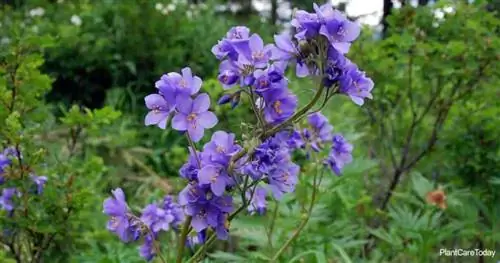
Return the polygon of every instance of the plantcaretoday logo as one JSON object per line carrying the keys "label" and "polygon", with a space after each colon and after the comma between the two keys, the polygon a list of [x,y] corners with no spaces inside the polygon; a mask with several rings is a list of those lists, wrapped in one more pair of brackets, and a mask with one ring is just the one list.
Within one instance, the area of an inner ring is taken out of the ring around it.
{"label": "plantcaretoday logo", "polygon": [[448,249],[444,248],[439,250],[439,256],[449,256],[468,257],[466,256],[475,257],[494,257],[496,253],[496,251],[495,250],[485,249],[460,249],[462,248]]}

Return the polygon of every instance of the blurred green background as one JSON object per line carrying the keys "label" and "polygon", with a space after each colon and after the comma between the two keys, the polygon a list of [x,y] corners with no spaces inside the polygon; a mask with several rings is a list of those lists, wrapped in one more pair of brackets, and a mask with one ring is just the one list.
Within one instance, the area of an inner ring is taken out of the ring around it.
{"label": "blurred green background", "polygon": [[[348,0],[332,2],[349,16],[364,25],[362,33],[347,55],[375,81],[374,99],[359,108],[343,97],[333,99],[322,112],[329,117],[336,131],[347,135],[355,146],[354,159],[342,177],[326,176],[320,196],[306,229],[281,258],[281,262],[497,262],[500,258],[451,258],[439,257],[439,248],[476,248],[500,250],[500,139],[500,30],[500,1],[432,1]],[[269,42],[276,33],[289,30],[288,24],[295,8],[312,10],[312,0],[235,0],[231,1],[187,0],[103,0],[99,1],[39,0],[2,0],[0,4],[0,44],[3,78],[12,62],[8,58],[13,54],[38,54],[37,61],[28,74],[41,74],[45,78],[33,80],[34,87],[45,86],[34,112],[28,112],[22,122],[31,138],[30,149],[44,148],[45,160],[38,165],[56,168],[46,170],[52,182],[65,182],[71,178],[74,213],[63,220],[64,228],[49,227],[55,220],[49,215],[44,219],[30,219],[22,224],[26,230],[33,224],[49,224],[40,234],[54,235],[39,259],[22,257],[16,259],[7,245],[0,253],[0,262],[142,262],[135,244],[125,245],[105,229],[106,218],[102,213],[102,202],[113,188],[122,187],[133,210],[138,211],[148,203],[167,194],[176,194],[186,183],[178,177],[178,170],[187,159],[186,140],[175,131],[144,127],[143,121],[146,111],[143,101],[144,96],[155,91],[154,82],[163,74],[188,66],[204,80],[203,90],[211,94],[212,106],[221,121],[214,130],[233,131],[240,139],[248,131],[244,122],[252,123],[251,109],[244,101],[235,111],[214,103],[224,91],[216,79],[219,61],[209,51],[232,25],[245,25]],[[272,251],[272,244],[278,247],[299,224],[303,205],[307,200],[307,188],[298,187],[296,194],[287,196],[277,206],[272,203],[266,216],[244,216],[233,222],[230,242],[221,242],[209,252],[206,262],[266,262]],[[291,87],[304,104],[313,94],[313,84],[290,75]],[[446,210],[430,204],[426,198],[428,193],[442,188],[446,196]],[[0,113],[3,127],[15,126],[4,108]],[[266,229],[273,214],[277,214],[274,230],[270,237]],[[174,254],[173,244],[166,241],[162,244],[168,258]],[[83,135],[72,144],[70,138],[84,130]],[[39,206],[51,208],[51,196]],[[305,186],[310,179],[302,173],[300,181]],[[71,162],[64,163],[61,156],[70,157]],[[10,223],[2,218],[3,228]]]}

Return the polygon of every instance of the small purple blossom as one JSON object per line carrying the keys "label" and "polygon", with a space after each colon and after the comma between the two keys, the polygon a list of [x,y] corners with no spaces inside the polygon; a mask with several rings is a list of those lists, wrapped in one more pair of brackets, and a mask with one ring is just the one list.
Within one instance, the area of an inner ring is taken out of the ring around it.
{"label": "small purple blossom", "polygon": [[295,37],[296,39],[301,40],[311,39],[315,37],[319,34],[319,30],[321,25],[316,14],[309,13],[303,10],[298,10],[295,14],[294,18],[292,19],[291,24],[295,28],[296,32]]}
{"label": "small purple blossom", "polygon": [[227,165],[231,157],[241,149],[241,146],[235,144],[235,134],[222,131],[216,131],[212,136],[211,141],[206,144],[203,149],[206,156],[209,156],[211,162],[215,162],[215,163],[223,165]]}
{"label": "small purple blossom", "polygon": [[[272,48],[272,53],[271,60],[282,61],[286,63],[286,64],[291,61],[296,65],[296,75],[299,77],[304,77],[309,75],[309,69],[302,55],[296,45],[292,40],[287,34],[282,34],[278,35],[275,35],[274,38],[276,46]],[[283,66],[283,71],[285,68]]]}
{"label": "small purple blossom", "polygon": [[347,164],[352,162],[352,153],[353,147],[341,134],[337,134],[333,136],[332,143],[332,147],[330,153],[328,157],[325,161],[325,164],[329,165],[332,170],[338,175],[342,174],[341,173],[341,169]]}
{"label": "small purple blossom", "polygon": [[366,77],[365,72],[360,71],[355,64],[351,63],[347,66],[345,71],[340,78],[340,92],[345,94],[349,96],[354,103],[360,106],[364,104],[364,98],[373,99],[371,92],[374,86],[373,82],[370,78]]}
{"label": "small purple blossom", "polygon": [[250,203],[250,204],[247,208],[248,212],[251,214],[257,213],[261,215],[265,214],[267,205],[266,197],[267,195],[267,190],[263,187],[259,186],[255,188],[255,191],[252,196],[250,191],[247,191],[246,196],[247,198],[251,198]]}
{"label": "small purple blossom", "polygon": [[311,144],[311,148],[315,151],[318,152],[321,148],[322,143],[332,140],[332,135],[333,127],[325,116],[319,112],[308,115],[307,121],[311,127],[311,131],[307,136]]}
{"label": "small purple blossom", "polygon": [[203,230],[199,232],[191,232],[186,241],[188,247],[193,248],[196,246],[196,245],[205,243],[206,237],[206,230]]}
{"label": "small purple blossom", "polygon": [[112,191],[113,197],[108,198],[104,201],[103,206],[104,207],[103,212],[107,215],[111,217],[107,224],[107,229],[112,232],[117,234],[123,242],[129,242],[138,238],[136,226],[131,222],[130,213],[122,189],[118,188]]}
{"label": "small purple blossom", "polygon": [[335,48],[332,47],[327,50],[327,64],[325,69],[325,73],[324,83],[325,87],[329,88],[338,82],[346,70],[346,68],[350,63],[348,59],[344,57],[344,55],[337,51]]}
{"label": "small purple blossom", "polygon": [[253,86],[258,94],[263,95],[273,90],[286,89],[288,85],[288,80],[284,76],[284,72],[280,69],[272,65],[264,70],[256,70],[254,74],[255,80]]}
{"label": "small purple blossom", "polygon": [[222,60],[228,58],[232,60],[237,60],[238,54],[233,47],[233,42],[235,41],[248,39],[250,34],[250,30],[244,26],[237,26],[231,28],[227,33],[225,38],[221,40],[215,45],[213,46],[211,51],[215,55],[217,59]]}
{"label": "small purple blossom", "polygon": [[35,184],[37,188],[37,194],[42,194],[43,192],[44,185],[45,185],[48,179],[46,176],[38,176],[31,174],[30,177]]}
{"label": "small purple blossom", "polygon": [[144,242],[139,249],[140,256],[146,260],[148,262],[150,262],[156,255],[156,250],[154,245],[155,239],[151,234],[149,234],[144,237]]}
{"label": "small purple blossom", "polygon": [[354,41],[359,35],[361,29],[359,25],[355,22],[351,21],[345,17],[342,13],[337,10],[335,10],[331,4],[325,4],[319,7],[314,3],[314,8],[321,24],[319,31],[319,33],[327,38],[333,47],[343,54],[348,53],[350,46],[350,42]]}
{"label": "small purple blossom", "polygon": [[145,103],[150,112],[146,115],[145,120],[145,125],[157,125],[160,129],[165,129],[169,118],[174,109],[175,105],[170,105],[167,101],[162,95],[156,94],[152,94],[145,97]]}
{"label": "small purple blossom", "polygon": [[2,194],[0,197],[0,205],[4,211],[5,210],[11,212],[14,210],[15,206],[12,198],[16,196],[19,197],[21,196],[21,194],[16,188],[12,187],[13,188],[5,188],[2,190]]}
{"label": "small purple blossom", "polygon": [[271,124],[275,124],[280,123],[292,116],[296,109],[298,102],[296,96],[287,89],[271,89],[264,97],[265,102],[264,115],[265,121]]}
{"label": "small purple blossom", "polygon": [[214,127],[218,121],[214,113],[208,111],[210,104],[210,99],[208,94],[204,93],[198,95],[194,100],[189,97],[177,97],[177,108],[179,112],[176,114],[172,120],[172,127],[177,130],[182,131],[187,131],[194,142],[198,142],[204,136],[204,129],[208,129]]}
{"label": "small purple blossom", "polygon": [[198,175],[199,165],[195,153],[189,148],[190,153],[188,159],[188,161],[180,168],[179,173],[182,177],[190,181],[193,181],[197,179]]}
{"label": "small purple blossom", "polygon": [[173,96],[175,98],[180,95],[193,95],[197,93],[200,89],[202,84],[202,80],[197,76],[193,76],[191,69],[188,67],[181,69],[181,74],[174,72],[169,73],[163,76],[160,81],[156,83],[156,87],[160,90],[160,92],[165,98]]}
{"label": "small purple blossom", "polygon": [[232,185],[232,180],[229,176],[225,171],[224,167],[220,165],[206,165],[199,170],[198,175],[198,180],[201,185],[209,185],[212,192],[217,196],[222,196],[227,186]]}
{"label": "small purple blossom", "polygon": [[269,180],[269,184],[273,195],[275,199],[280,199],[284,193],[288,193],[293,192],[298,181],[298,174],[300,170],[299,166],[293,163],[289,163],[286,167],[278,167],[272,171],[268,174]]}
{"label": "small purple blossom", "polygon": [[233,45],[235,49],[239,54],[238,59],[236,63],[249,70],[259,68],[265,68],[267,65],[271,57],[271,51],[274,45],[265,45],[261,37],[257,34],[251,34],[250,38],[242,40],[234,41]]}
{"label": "small purple blossom", "polygon": [[234,62],[229,60],[224,60],[219,66],[219,74],[217,78],[222,85],[224,89],[229,89],[231,88],[239,82],[240,78],[240,71],[238,67]]}

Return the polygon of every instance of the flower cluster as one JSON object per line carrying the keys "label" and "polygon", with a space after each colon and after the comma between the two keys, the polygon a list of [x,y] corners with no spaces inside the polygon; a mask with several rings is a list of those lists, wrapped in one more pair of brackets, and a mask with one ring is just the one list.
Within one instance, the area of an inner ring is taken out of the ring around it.
{"label": "flower cluster", "polygon": [[140,255],[148,261],[153,259],[157,252],[155,245],[154,245],[161,231],[167,231],[173,228],[177,228],[184,219],[184,214],[180,206],[175,202],[171,196],[166,196],[160,204],[155,203],[147,205],[143,210],[140,217],[135,216],[130,210],[126,201],[124,193],[122,189],[118,188],[112,191],[113,197],[108,198],[104,201],[103,208],[103,212],[110,217],[107,225],[107,229],[115,234],[124,242],[137,241],[142,235],[144,238],[144,244],[139,248]]}
{"label": "flower cluster", "polygon": [[[225,38],[221,40],[212,48],[212,53],[221,61],[218,78],[224,89],[228,89],[238,84],[241,89],[250,91],[256,97],[251,100],[262,102],[257,105],[261,110],[265,121],[269,124],[277,124],[284,121],[294,114],[298,103],[297,98],[288,88],[288,81],[284,74],[284,68],[283,63],[273,63],[272,56],[277,47],[271,44],[265,45],[261,37],[257,34],[250,34],[250,30],[246,27],[238,26],[230,29]],[[240,90],[231,94],[226,94],[219,100],[219,104],[231,102],[234,106],[238,104]]]}
{"label": "flower cluster", "polygon": [[179,131],[186,131],[194,142],[198,142],[204,135],[204,129],[208,129],[214,127],[218,122],[217,118],[213,112],[209,111],[210,103],[210,99],[207,93],[198,94],[202,84],[202,80],[198,77],[193,75],[190,68],[183,68],[181,74],[174,72],[162,76],[160,80],[156,82],[157,94],[152,94],[145,97],[145,102],[147,107],[150,111],[145,118],[145,125],[156,125],[164,130],[172,114],[172,128]]}
{"label": "flower cluster", "polygon": [[[146,107],[150,110],[145,119],[145,125],[155,125],[165,130],[171,118],[172,128],[186,134],[189,144],[189,158],[178,172],[187,182],[186,187],[179,193],[177,206],[169,197],[161,204],[151,204],[144,209],[141,217],[134,216],[129,210],[122,191],[118,189],[113,192],[114,197],[104,201],[104,212],[111,217],[108,228],[126,242],[144,235],[144,244],[140,249],[141,255],[149,261],[156,255],[155,241],[160,231],[167,231],[185,221],[186,246],[204,243],[209,229],[220,239],[227,239],[229,234],[229,221],[245,207],[252,214],[262,214],[266,212],[268,193],[277,199],[295,190],[301,168],[291,159],[295,150],[305,150],[308,156],[330,147],[330,152],[323,163],[339,176],[344,166],[352,161],[352,145],[340,134],[333,134],[333,127],[320,112],[311,113],[311,108],[321,96],[325,98],[324,106],[328,99],[335,94],[348,95],[355,104],[362,105],[366,98],[372,99],[373,82],[345,56],[353,42],[360,35],[360,26],[348,19],[329,4],[320,6],[314,5],[315,12],[297,11],[291,23],[296,32],[293,36],[282,34],[274,36],[275,44],[265,44],[261,37],[244,26],[234,26],[211,50],[217,59],[221,61],[217,78],[227,93],[219,97],[218,104],[230,104],[233,108],[238,105],[242,96],[248,96],[258,123],[251,140],[242,147],[237,143],[235,134],[224,131],[215,131],[210,140],[199,151],[195,145],[203,138],[205,129],[213,128],[219,120],[210,110],[210,98],[206,93],[198,94],[203,81],[191,72],[190,68],[182,69],[181,74],[174,72],[163,75],[156,85],[158,92],[145,97]],[[319,81],[315,99],[298,111],[298,97],[288,88],[289,80],[284,74],[289,66],[295,67],[295,74],[299,77],[311,76]],[[242,207],[235,212],[232,195],[239,190],[242,198]],[[296,123],[307,115],[307,128],[298,128]]]}
{"label": "flower cluster", "polygon": [[[12,167],[13,159],[22,159],[22,155],[15,147],[9,147],[0,152],[0,185],[8,184],[5,174],[10,167]],[[0,196],[0,208],[8,212],[10,217],[13,213],[15,208],[14,197],[20,198],[22,194],[20,190],[15,187],[4,187]],[[33,187],[36,188],[34,192],[39,195],[43,193],[44,187],[48,179],[46,176],[37,176],[33,174],[30,174],[29,177],[33,183]]]}
{"label": "flower cluster", "polygon": [[186,214],[192,217],[191,225],[197,233],[204,233],[210,227],[214,229],[219,239],[226,239],[228,235],[228,224],[227,217],[233,210],[233,203],[232,198],[227,192],[231,190],[237,182],[229,173],[229,164],[232,156],[241,150],[241,146],[235,143],[235,135],[227,133],[223,131],[216,131],[209,142],[203,146],[203,152],[196,152],[192,151],[188,162],[181,167],[180,172],[181,176],[189,180],[188,185],[183,189],[179,195],[179,203],[185,207]]}

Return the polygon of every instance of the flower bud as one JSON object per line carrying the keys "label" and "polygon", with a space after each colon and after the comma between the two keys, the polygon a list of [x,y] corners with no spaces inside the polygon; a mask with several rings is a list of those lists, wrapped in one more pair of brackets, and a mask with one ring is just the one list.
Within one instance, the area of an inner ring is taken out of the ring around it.
{"label": "flower bud", "polygon": [[217,103],[219,105],[221,105],[226,104],[230,102],[232,98],[231,94],[223,94],[225,95],[221,96]]}

